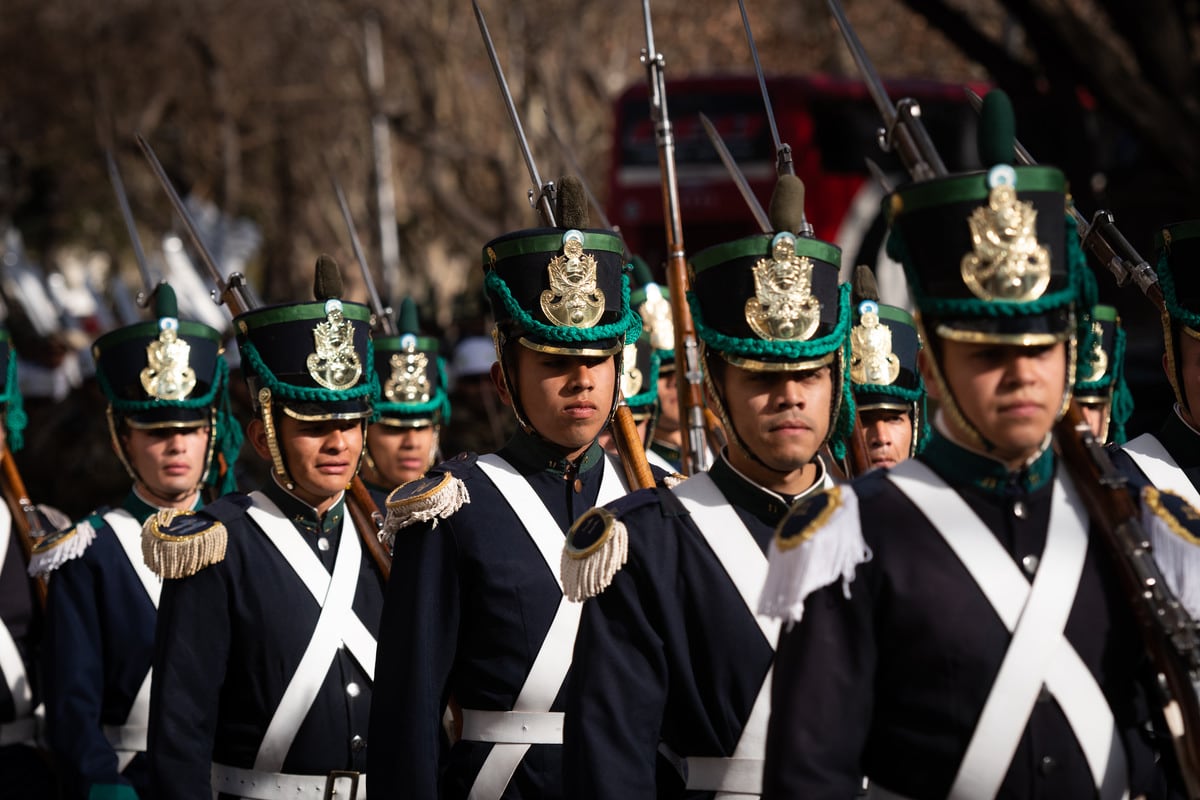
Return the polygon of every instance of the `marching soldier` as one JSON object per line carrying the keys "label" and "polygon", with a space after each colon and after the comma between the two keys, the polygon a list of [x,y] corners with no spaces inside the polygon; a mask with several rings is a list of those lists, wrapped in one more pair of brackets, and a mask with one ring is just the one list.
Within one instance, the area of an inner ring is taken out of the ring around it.
{"label": "marching soldier", "polygon": [[1200,275],[1195,267],[1197,254],[1200,254],[1200,221],[1187,221],[1163,227],[1155,237],[1155,247],[1158,258],[1156,268],[1168,314],[1163,319],[1164,350],[1163,366],[1177,401],[1157,434],[1145,433],[1126,443],[1121,449],[1155,487],[1176,493],[1200,509]]}
{"label": "marching soldier", "polygon": [[416,305],[411,298],[404,298],[398,318],[399,336],[375,339],[373,343],[376,369],[381,385],[381,395],[374,407],[379,418],[368,427],[366,444],[363,455],[363,479],[382,509],[390,489],[421,477],[437,459],[441,427],[449,422],[450,406],[446,388],[446,367],[439,354],[437,339],[420,335]]}
{"label": "marching soldier", "polygon": [[1071,402],[1075,337],[1075,318],[1087,269],[1071,222],[1065,220],[1065,181],[1060,171],[1044,166],[1012,168],[1012,121],[1007,99],[994,93],[985,100],[980,154],[990,171],[950,176],[902,187],[889,198],[890,251],[906,268],[925,348],[921,364],[930,395],[940,403],[933,436],[922,453],[890,470],[876,470],[816,497],[787,518],[777,532],[761,609],[790,623],[779,638],[767,741],[764,798],[844,798],[856,796],[866,775],[872,797],[938,798],[1115,797],[1144,795],[1156,786],[1153,753],[1143,738],[1144,712],[1137,698],[1144,653],[1129,604],[1099,535],[1090,535],[1088,511],[1051,445],[1051,428]]}
{"label": "marching soldier", "polygon": [[928,434],[924,384],[917,366],[920,341],[912,316],[900,308],[880,303],[874,277],[869,267],[862,265],[856,267],[853,298],[855,322],[850,334],[851,354],[850,372],[867,468],[891,467],[919,452]]}
{"label": "marching soldier", "polygon": [[368,308],[340,300],[341,278],[331,258],[319,259],[314,302],[261,307],[234,318],[243,370],[257,414],[246,430],[257,454],[272,465],[271,480],[257,492],[229,495],[197,512],[164,512],[150,518],[142,531],[146,560],[164,580],[155,651],[149,739],[151,783],[155,798],[281,798],[360,797],[365,796],[366,728],[374,674],[375,632],[383,598],[383,577],[356,530],[347,493],[359,466],[367,422],[378,386],[371,357]]}
{"label": "marching soldier", "polygon": [[134,483],[119,508],[99,509],[73,527],[46,538],[35,547],[29,571],[50,576],[44,661],[49,742],[66,779],[69,797],[148,798],[147,727],[153,673],[151,669],[160,582],[142,560],[141,524],[161,509],[191,511],[203,505],[202,488],[208,483],[228,490],[242,431],[228,413],[227,366],[222,354],[221,333],[198,322],[179,320],[174,290],[164,283],[155,291],[155,319],[120,328],[97,339],[93,347],[98,381],[108,402],[107,417],[113,449]]}
{"label": "marching soldier", "polygon": [[[22,508],[11,503],[21,491],[10,483],[6,488],[4,501],[0,501],[0,781],[5,788],[4,794],[22,800],[54,796],[55,780],[45,753],[41,750],[42,684],[37,666],[44,628],[43,601],[44,583],[37,585],[26,576],[27,552],[38,530],[54,529],[46,524],[52,520],[60,528],[71,521],[56,509],[38,506],[36,528]],[[12,459],[12,451],[21,449],[27,420],[17,378],[17,356],[7,331],[0,328],[0,412],[4,416],[0,428],[0,450],[4,459]],[[18,473],[6,470],[5,483]]]}
{"label": "marching soldier", "polygon": [[[495,315],[496,362],[491,374],[504,402],[512,407],[520,428],[496,455],[465,453],[434,468],[425,479],[399,487],[389,499],[386,532],[394,538],[395,572],[390,579],[382,623],[377,671],[389,678],[377,686],[371,715],[369,760],[373,789],[386,797],[457,798],[561,798],[562,688],[567,684],[579,607],[565,600],[558,576],[564,531],[587,510],[627,493],[620,470],[595,441],[614,413],[623,348],[638,335],[636,313],[628,306],[629,278],[623,271],[621,239],[611,231],[586,229],[586,201],[568,194],[572,182],[560,185],[559,227],[516,231],[487,243],[482,254],[485,284]],[[448,704],[454,709],[456,742],[449,746],[442,722]]]}
{"label": "marching soldier", "polygon": [[1133,410],[1133,401],[1124,378],[1124,361],[1126,337],[1116,308],[1106,305],[1095,305],[1091,310],[1092,336],[1086,352],[1081,352],[1078,359],[1074,395],[1097,440],[1103,443],[1110,440],[1117,444],[1125,442],[1125,426]]}
{"label": "marching soldier", "polygon": [[[846,374],[850,323],[849,288],[837,286],[840,252],[834,245],[797,235],[803,221],[802,186],[795,176],[784,176],[776,190],[771,213],[776,235],[759,235],[710,248],[692,257],[695,325],[700,338],[709,396],[731,441],[708,472],[695,475],[675,488],[641,491],[589,512],[572,527],[563,556],[563,582],[571,599],[585,599],[567,700],[563,759],[568,798],[619,798],[753,796],[760,794],[771,668],[778,625],[755,614],[767,564],[765,554],[776,525],[793,504],[833,484],[818,451],[831,439],[837,452],[854,416]],[[660,770],[659,752],[671,763]]]}
{"label": "marching soldier", "polygon": [[[635,343],[624,347],[622,360],[623,368],[620,379],[621,397],[629,408],[649,463],[669,473],[674,473],[674,468],[649,448],[660,409],[657,392],[660,359],[650,337],[643,317],[643,330]],[[599,442],[608,453],[620,457],[612,425],[600,433]],[[645,302],[645,291],[643,287],[631,291],[630,302],[632,308],[637,309]]]}
{"label": "marching soldier", "polygon": [[631,297],[631,304],[642,318],[643,338],[649,339],[657,364],[656,398],[658,407],[646,452],[649,462],[676,474],[681,468],[682,431],[680,421],[675,369],[674,332],[668,289],[655,282],[649,266],[639,256],[633,256],[635,279],[639,285]]}

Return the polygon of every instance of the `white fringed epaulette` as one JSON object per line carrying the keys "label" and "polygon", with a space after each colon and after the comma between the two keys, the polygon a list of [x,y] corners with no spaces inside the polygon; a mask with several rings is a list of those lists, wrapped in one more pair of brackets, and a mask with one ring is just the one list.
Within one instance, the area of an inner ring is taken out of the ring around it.
{"label": "white fringed epaulette", "polygon": [[579,517],[568,532],[560,562],[560,576],[565,597],[572,602],[580,602],[599,594],[610,585],[614,576],[627,561],[629,548],[628,533],[625,525],[604,507],[594,507]]}
{"label": "white fringed epaulette", "polygon": [[1200,564],[1200,512],[1175,493],[1146,485],[1141,491],[1141,521],[1152,545],[1152,554],[1168,586],[1193,619],[1200,619]]}
{"label": "white fringed epaulette", "polygon": [[663,482],[667,489],[671,489],[685,482],[688,478],[688,476],[678,473],[670,473],[663,477]]}
{"label": "white fringed epaulette", "polygon": [[426,476],[399,486],[390,493],[386,501],[387,510],[385,523],[379,534],[380,541],[391,549],[397,531],[413,524],[432,520],[435,528],[439,521],[453,515],[465,504],[470,502],[469,492],[464,482],[447,471]]}
{"label": "white fringed epaulette", "polygon": [[76,525],[47,535],[33,544],[27,571],[31,577],[45,577],[68,561],[80,557],[96,538],[96,532],[89,518],[80,522]]}
{"label": "white fringed epaulette", "polygon": [[201,516],[190,510],[162,509],[147,519],[142,528],[142,553],[145,564],[162,579],[177,579],[191,576],[203,569],[224,560],[228,542],[228,532],[224,524],[217,520]]}
{"label": "white fringed epaulette", "polygon": [[850,597],[850,584],[854,579],[857,566],[870,560],[872,554],[862,535],[856,495],[850,485],[839,485],[826,490],[791,511],[779,525],[770,547],[768,571],[759,604],[759,613],[793,623],[802,620],[805,601],[810,594],[841,579],[845,597]]}

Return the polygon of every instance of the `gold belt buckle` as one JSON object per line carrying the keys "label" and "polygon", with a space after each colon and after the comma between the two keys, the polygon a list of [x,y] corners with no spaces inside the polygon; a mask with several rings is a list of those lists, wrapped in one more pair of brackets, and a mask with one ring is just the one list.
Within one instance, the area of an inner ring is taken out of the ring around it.
{"label": "gold belt buckle", "polygon": [[356,771],[334,770],[328,773],[326,779],[323,800],[331,800],[335,797],[342,797],[336,793],[335,782],[341,779],[349,779],[351,783],[349,794],[347,800],[356,800],[360,773]]}

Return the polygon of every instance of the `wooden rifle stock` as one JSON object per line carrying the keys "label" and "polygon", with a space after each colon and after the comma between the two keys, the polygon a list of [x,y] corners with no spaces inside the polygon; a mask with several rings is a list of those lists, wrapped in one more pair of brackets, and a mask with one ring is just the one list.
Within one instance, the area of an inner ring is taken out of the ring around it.
{"label": "wooden rifle stock", "polygon": [[859,415],[856,410],[853,428],[849,437],[847,454],[848,462],[849,477],[854,477],[863,474],[871,468],[871,462],[864,429]]}
{"label": "wooden rifle stock", "polygon": [[1122,476],[1116,471],[1101,443],[1096,441],[1076,402],[1072,402],[1065,417],[1056,424],[1055,437],[1059,453],[1094,524],[1101,530],[1103,540],[1131,604],[1147,651],[1156,672],[1162,712],[1168,728],[1189,799],[1200,799],[1200,697],[1197,693],[1200,679],[1200,646],[1195,623],[1172,594],[1151,554],[1149,541],[1139,522],[1138,510]]}
{"label": "wooden rifle stock", "polygon": [[[44,533],[38,511],[30,499],[10,449],[4,444],[0,457],[3,461],[3,495],[11,513],[13,529],[16,533],[27,565],[35,543]],[[45,609],[47,594],[47,585],[45,579],[41,576],[32,579],[39,606]]]}
{"label": "wooden rifle stock", "polygon": [[612,432],[620,454],[620,458],[628,486],[632,489],[639,488],[652,488],[655,484],[654,477],[646,458],[643,445],[630,409],[622,400],[618,407],[612,423]]}
{"label": "wooden rifle stock", "polygon": [[371,555],[386,582],[390,577],[392,557],[380,540],[379,533],[383,524],[383,516],[357,473],[349,486],[349,495],[347,499],[347,509]]}

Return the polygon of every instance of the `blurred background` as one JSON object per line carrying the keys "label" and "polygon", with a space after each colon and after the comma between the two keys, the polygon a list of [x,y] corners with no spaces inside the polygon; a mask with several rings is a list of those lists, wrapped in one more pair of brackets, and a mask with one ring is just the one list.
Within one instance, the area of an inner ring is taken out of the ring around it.
{"label": "blurred background", "polygon": [[[350,300],[368,296],[330,182],[331,171],[344,189],[379,293],[392,305],[411,294],[452,363],[456,345],[488,330],[479,264],[482,245],[498,234],[537,223],[526,196],[530,182],[469,3],[416,0],[386,4],[348,0],[6,0],[0,20],[0,298],[19,353],[31,425],[19,463],[33,495],[77,515],[125,490],[125,477],[109,451],[99,394],[90,383],[89,343],[103,331],[146,315],[133,301],[142,281],[105,167],[106,147],[118,162],[154,279],[167,275],[180,294],[183,314],[228,329],[228,314],[207,297],[213,283],[196,266],[176,217],[132,138],[138,131],[151,143],[197,220],[224,273],[243,272],[266,303],[309,299],[315,257],[325,251],[341,263]],[[914,96],[950,169],[974,167],[974,118],[961,86],[1005,88],[1016,104],[1019,137],[1038,160],[1063,167],[1083,214],[1109,208],[1128,239],[1153,263],[1152,235],[1158,225],[1200,215],[1200,83],[1197,79],[1200,1],[1181,0],[843,0],[849,17],[894,98]],[[635,2],[480,0],[543,179],[580,170],[606,216],[660,275],[664,236],[655,139],[646,104],[642,8]],[[878,211],[883,193],[865,167],[870,156],[898,183],[900,166],[877,149],[877,114],[823,0],[745,0],[783,140],[791,145],[817,235],[842,245],[847,274],[855,262],[877,264],[886,301],[905,302],[904,288],[893,268],[878,261],[884,233]],[[765,206],[773,183],[774,151],[736,0],[654,0],[655,47],[665,55],[669,107],[675,127],[685,245],[690,250],[758,230],[697,121],[701,111],[712,119]],[[1157,426],[1171,399],[1160,369],[1161,335],[1148,303],[1096,265],[1102,300],[1118,306],[1131,335],[1128,372],[1138,406],[1130,434]],[[478,347],[462,360],[464,408],[445,437],[456,445],[493,450],[506,424],[480,381]]]}

